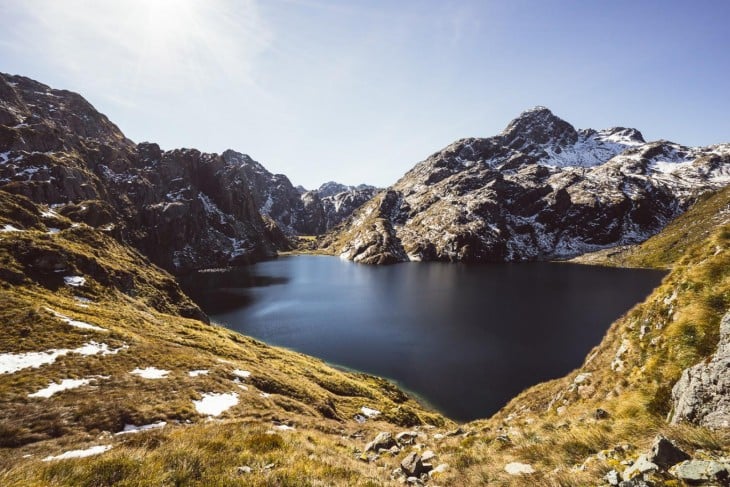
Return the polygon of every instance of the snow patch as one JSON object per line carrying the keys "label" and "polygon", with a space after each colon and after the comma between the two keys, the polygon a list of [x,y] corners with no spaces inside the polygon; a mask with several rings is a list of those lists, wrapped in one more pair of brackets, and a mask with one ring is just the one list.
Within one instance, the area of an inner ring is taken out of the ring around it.
{"label": "snow patch", "polygon": [[97,331],[108,332],[108,330],[104,328],[81,321],[71,319],[71,318],[46,307],[45,309],[50,312],[55,316],[65,322],[69,325],[73,327],[83,329]]}
{"label": "snow patch", "polygon": [[79,307],[84,308],[88,308],[90,304],[94,304],[95,303],[91,300],[87,298],[79,296],[74,296],[74,299]]}
{"label": "snow patch", "polygon": [[80,287],[85,285],[86,281],[85,277],[79,276],[65,276],[64,279],[64,283],[69,286],[74,287]]}
{"label": "snow patch", "polygon": [[534,468],[531,465],[517,462],[512,462],[505,465],[504,469],[508,474],[512,475],[516,475],[531,474],[535,472]]}
{"label": "snow patch", "polygon": [[687,167],[691,167],[694,161],[688,161],[682,162],[667,160],[669,161],[655,161],[649,164],[649,168],[656,172],[659,172],[665,174],[672,174],[679,170]]}
{"label": "snow patch", "polygon": [[168,424],[164,421],[158,421],[160,422],[138,426],[126,423],[122,431],[116,433],[116,435],[132,434],[162,428]]}
{"label": "snow patch", "polygon": [[188,372],[189,377],[197,377],[201,375],[207,375],[209,372],[209,370],[201,369],[197,369],[199,370],[193,370]]}
{"label": "snow patch", "polygon": [[60,218],[60,215],[52,209],[48,209],[50,210],[41,211],[41,217],[46,218]]}
{"label": "snow patch", "polygon": [[10,224],[6,224],[3,228],[0,229],[0,232],[20,232],[24,231],[24,230],[17,228]]}
{"label": "snow patch", "polygon": [[137,368],[130,372],[132,374],[137,375],[143,378],[148,379],[161,379],[166,378],[170,371],[161,369],[157,369],[156,367],[148,367],[144,369]]}
{"label": "snow patch", "polygon": [[52,349],[45,351],[38,352],[14,353],[6,353],[0,354],[0,374],[14,373],[27,368],[38,368],[43,365],[54,363],[57,358],[70,354],[77,354],[87,356],[100,354],[105,355],[115,354],[129,346],[114,349],[110,349],[108,345],[104,343],[98,343],[92,341],[81,346],[75,349]]}
{"label": "snow patch", "polygon": [[362,414],[368,418],[374,418],[380,415],[381,413],[380,411],[367,407],[363,406],[360,410],[361,410]]}
{"label": "snow patch", "polygon": [[56,456],[49,456],[43,459],[44,462],[76,458],[83,458],[100,454],[105,452],[111,449],[113,445],[101,445],[97,446],[94,446],[84,450],[76,450],[68,451],[60,455]]}
{"label": "snow patch", "polygon": [[218,416],[230,408],[239,403],[238,394],[234,392],[235,393],[203,393],[201,399],[193,402],[196,411],[201,414],[211,416]]}
{"label": "snow patch", "polygon": [[93,379],[64,379],[59,383],[50,383],[47,387],[36,392],[28,395],[28,397],[35,397],[48,398],[58,392],[76,388],[89,384]]}
{"label": "snow patch", "polygon": [[233,372],[233,374],[239,377],[244,378],[248,378],[251,376],[251,372],[244,370],[239,369],[235,369]]}

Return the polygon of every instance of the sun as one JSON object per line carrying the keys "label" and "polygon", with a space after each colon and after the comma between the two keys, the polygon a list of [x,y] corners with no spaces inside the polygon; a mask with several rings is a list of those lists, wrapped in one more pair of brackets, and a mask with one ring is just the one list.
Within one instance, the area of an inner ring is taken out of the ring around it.
{"label": "sun", "polygon": [[204,2],[197,0],[141,0],[146,19],[145,34],[163,44],[168,44],[185,37],[186,33],[195,29],[196,21],[196,14]]}

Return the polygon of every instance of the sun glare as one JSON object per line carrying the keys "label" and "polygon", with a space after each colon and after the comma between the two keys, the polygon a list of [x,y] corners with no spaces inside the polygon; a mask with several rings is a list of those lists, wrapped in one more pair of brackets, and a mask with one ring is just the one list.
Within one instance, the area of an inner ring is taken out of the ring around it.
{"label": "sun glare", "polygon": [[201,2],[194,0],[156,0],[146,1],[142,0],[142,4],[146,10],[147,24],[145,27],[147,35],[160,41],[171,42],[175,41],[179,37],[184,37],[186,33],[195,27],[196,17],[195,13]]}

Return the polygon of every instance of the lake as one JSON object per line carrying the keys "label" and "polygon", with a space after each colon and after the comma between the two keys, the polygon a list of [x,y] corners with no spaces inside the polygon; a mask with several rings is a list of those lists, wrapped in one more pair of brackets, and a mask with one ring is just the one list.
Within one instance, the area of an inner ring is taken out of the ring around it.
{"label": "lake", "polygon": [[599,343],[610,324],[649,294],[665,274],[661,271],[618,269],[560,263],[529,263],[473,265],[442,263],[407,263],[389,266],[365,266],[328,256],[288,256],[247,267],[218,272],[202,272],[184,279],[183,286],[213,321],[273,345],[286,347],[321,358],[327,362],[391,379],[449,417],[459,421],[488,417],[528,386],[563,375],[579,366],[590,349]]}

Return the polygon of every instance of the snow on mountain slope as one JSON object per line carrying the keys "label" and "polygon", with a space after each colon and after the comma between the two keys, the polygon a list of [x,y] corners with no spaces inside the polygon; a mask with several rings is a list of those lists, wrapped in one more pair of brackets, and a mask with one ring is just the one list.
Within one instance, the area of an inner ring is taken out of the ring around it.
{"label": "snow on mountain slope", "polygon": [[366,263],[387,263],[407,260],[488,261],[518,261],[572,256],[603,248],[642,241],[656,233],[691,204],[702,192],[722,187],[730,181],[730,144],[691,148],[667,141],[645,142],[640,132],[634,129],[618,127],[599,131],[589,129],[577,130],[544,107],[537,107],[521,114],[499,135],[489,138],[470,138],[457,141],[419,163],[381,196],[377,196],[358,211],[338,230],[324,240],[323,246],[343,258]]}

